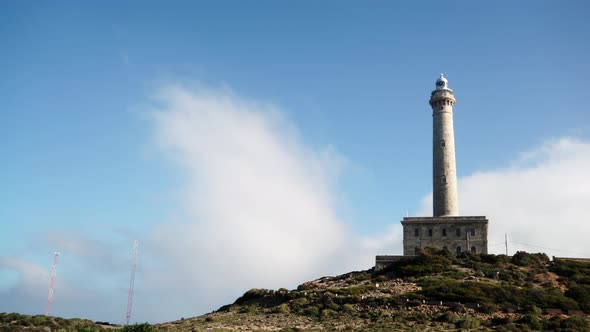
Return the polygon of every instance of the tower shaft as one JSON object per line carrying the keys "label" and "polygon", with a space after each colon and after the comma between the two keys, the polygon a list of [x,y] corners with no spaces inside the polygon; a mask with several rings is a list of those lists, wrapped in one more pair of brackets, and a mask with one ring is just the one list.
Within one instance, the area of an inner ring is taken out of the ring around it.
{"label": "tower shaft", "polygon": [[431,93],[430,103],[433,113],[433,217],[446,216],[458,216],[457,182],[453,118],[453,107],[456,101],[452,90],[447,87],[447,81],[442,75],[437,82],[437,88]]}

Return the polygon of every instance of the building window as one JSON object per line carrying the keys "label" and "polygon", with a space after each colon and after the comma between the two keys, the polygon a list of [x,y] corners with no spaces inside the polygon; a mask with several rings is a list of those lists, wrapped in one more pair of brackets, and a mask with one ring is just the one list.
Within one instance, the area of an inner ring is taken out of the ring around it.
{"label": "building window", "polygon": [[470,228],[470,236],[476,236],[476,232],[475,228]]}
{"label": "building window", "polygon": [[456,228],[455,232],[457,237],[460,237],[461,235],[461,230],[460,228]]}
{"label": "building window", "polygon": [[456,249],[456,253],[457,255],[461,254],[461,250],[462,252],[461,247],[462,246],[457,246]]}
{"label": "building window", "polygon": [[471,247],[471,252],[475,254],[476,252],[476,247],[474,246]]}
{"label": "building window", "polygon": [[445,147],[445,140],[441,140],[441,147]]}
{"label": "building window", "polygon": [[433,236],[433,229],[428,229],[428,236],[431,237]]}
{"label": "building window", "polygon": [[447,230],[448,229],[444,228],[442,230],[442,236],[447,236]]}
{"label": "building window", "polygon": [[414,233],[415,237],[419,237],[420,235],[420,230],[419,228],[415,228]]}
{"label": "building window", "polygon": [[446,184],[447,182],[446,180],[446,176],[442,175],[444,176],[441,176],[441,182],[442,184]]}

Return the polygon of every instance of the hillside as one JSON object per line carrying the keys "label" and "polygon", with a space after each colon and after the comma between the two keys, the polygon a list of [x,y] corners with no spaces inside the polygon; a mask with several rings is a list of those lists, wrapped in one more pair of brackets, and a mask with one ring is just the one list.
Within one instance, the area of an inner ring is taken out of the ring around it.
{"label": "hillside", "polygon": [[[458,329],[484,331],[522,331],[537,330],[560,331],[590,331],[590,263],[567,260],[550,261],[546,255],[520,252],[510,258],[503,255],[478,255],[466,254],[456,257],[444,251],[428,249],[415,258],[402,260],[382,271],[367,270],[347,273],[339,276],[322,278],[302,284],[295,290],[281,289],[277,290],[255,289],[249,290],[232,304],[221,307],[216,311],[202,316],[149,326],[144,325],[126,328],[141,331],[148,329],[163,331],[250,331],[261,330],[305,331],[334,330],[359,331],[453,331]],[[84,326],[85,331],[102,330],[113,326]],[[0,331],[7,330],[6,320],[0,317]],[[44,331],[58,331],[50,327]],[[68,328],[63,331],[78,331]]]}
{"label": "hillside", "polygon": [[322,330],[377,331],[381,330],[430,331],[474,330],[517,331],[540,330],[567,331],[590,331],[590,323],[587,315],[590,311],[590,263],[562,260],[551,262],[546,255],[520,252],[510,258],[503,255],[478,255],[466,254],[456,257],[444,251],[427,249],[421,252],[417,258],[399,261],[386,270],[353,272],[334,277],[326,277],[302,284],[295,290],[278,290],[252,289],[236,300],[233,304],[222,307],[217,311],[203,316],[157,325],[156,328],[169,331],[235,330]]}

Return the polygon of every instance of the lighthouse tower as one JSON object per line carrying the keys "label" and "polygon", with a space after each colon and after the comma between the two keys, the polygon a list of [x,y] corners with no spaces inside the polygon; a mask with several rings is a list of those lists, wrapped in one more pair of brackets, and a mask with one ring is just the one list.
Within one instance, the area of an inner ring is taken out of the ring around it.
{"label": "lighthouse tower", "polygon": [[447,79],[441,73],[436,83],[436,89],[432,91],[429,103],[432,108],[433,124],[433,217],[446,216],[458,216],[457,184],[453,120],[453,107],[456,102],[453,91],[449,88]]}
{"label": "lighthouse tower", "polygon": [[433,168],[432,172],[433,180],[433,217],[405,217],[401,222],[403,229],[403,256],[377,255],[375,269],[383,268],[400,257],[417,255],[422,248],[431,247],[445,249],[454,254],[460,254],[465,251],[478,254],[487,252],[488,219],[484,216],[460,216],[458,209],[457,180],[453,116],[453,107],[456,101],[453,90],[449,88],[448,80],[441,74],[435,84],[435,88],[431,94],[429,102],[432,109],[433,133]]}

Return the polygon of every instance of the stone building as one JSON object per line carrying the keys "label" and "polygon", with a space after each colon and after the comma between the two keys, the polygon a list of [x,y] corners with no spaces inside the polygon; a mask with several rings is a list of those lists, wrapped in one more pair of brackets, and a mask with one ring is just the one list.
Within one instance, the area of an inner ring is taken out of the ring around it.
{"label": "stone building", "polygon": [[[453,107],[456,101],[453,90],[449,88],[447,79],[441,74],[431,95],[429,103],[432,109],[433,123],[433,217],[406,217],[401,221],[403,228],[403,256],[415,256],[417,248],[432,247],[446,248],[453,253],[458,254],[464,251],[470,251],[474,253],[487,253],[488,221],[485,216],[460,216],[458,203],[453,116]],[[397,260],[400,256],[376,256],[376,268],[385,267],[389,261]]]}
{"label": "stone building", "polygon": [[474,253],[487,253],[487,231],[488,220],[483,216],[443,216],[439,217],[407,217],[402,220],[403,230],[403,252],[404,256],[411,256],[416,254],[416,248],[433,247],[445,248],[454,253],[459,254],[464,251],[470,251]]}
{"label": "stone building", "polygon": [[453,90],[449,88],[447,79],[441,74],[437,80],[435,89],[432,91],[429,103],[432,109],[433,123],[433,217],[407,217],[402,220],[403,230],[403,252],[404,256],[416,255],[416,248],[431,247],[445,248],[454,253],[458,254],[464,251],[470,251],[474,253],[487,253],[488,221],[485,216],[460,216],[458,210],[457,177],[456,169],[453,115],[453,107],[456,101]]}
{"label": "stone building", "polygon": [[474,253],[488,253],[488,220],[483,216],[459,216],[459,204],[457,196],[457,167],[455,161],[455,135],[453,125],[453,107],[456,101],[454,92],[450,89],[448,80],[441,74],[436,82],[436,86],[430,95],[430,107],[432,107],[432,209],[432,217],[407,217],[402,220],[404,239],[404,256],[411,256],[416,254],[416,248],[433,247],[445,248],[454,253],[459,254],[464,251],[470,251]]}

